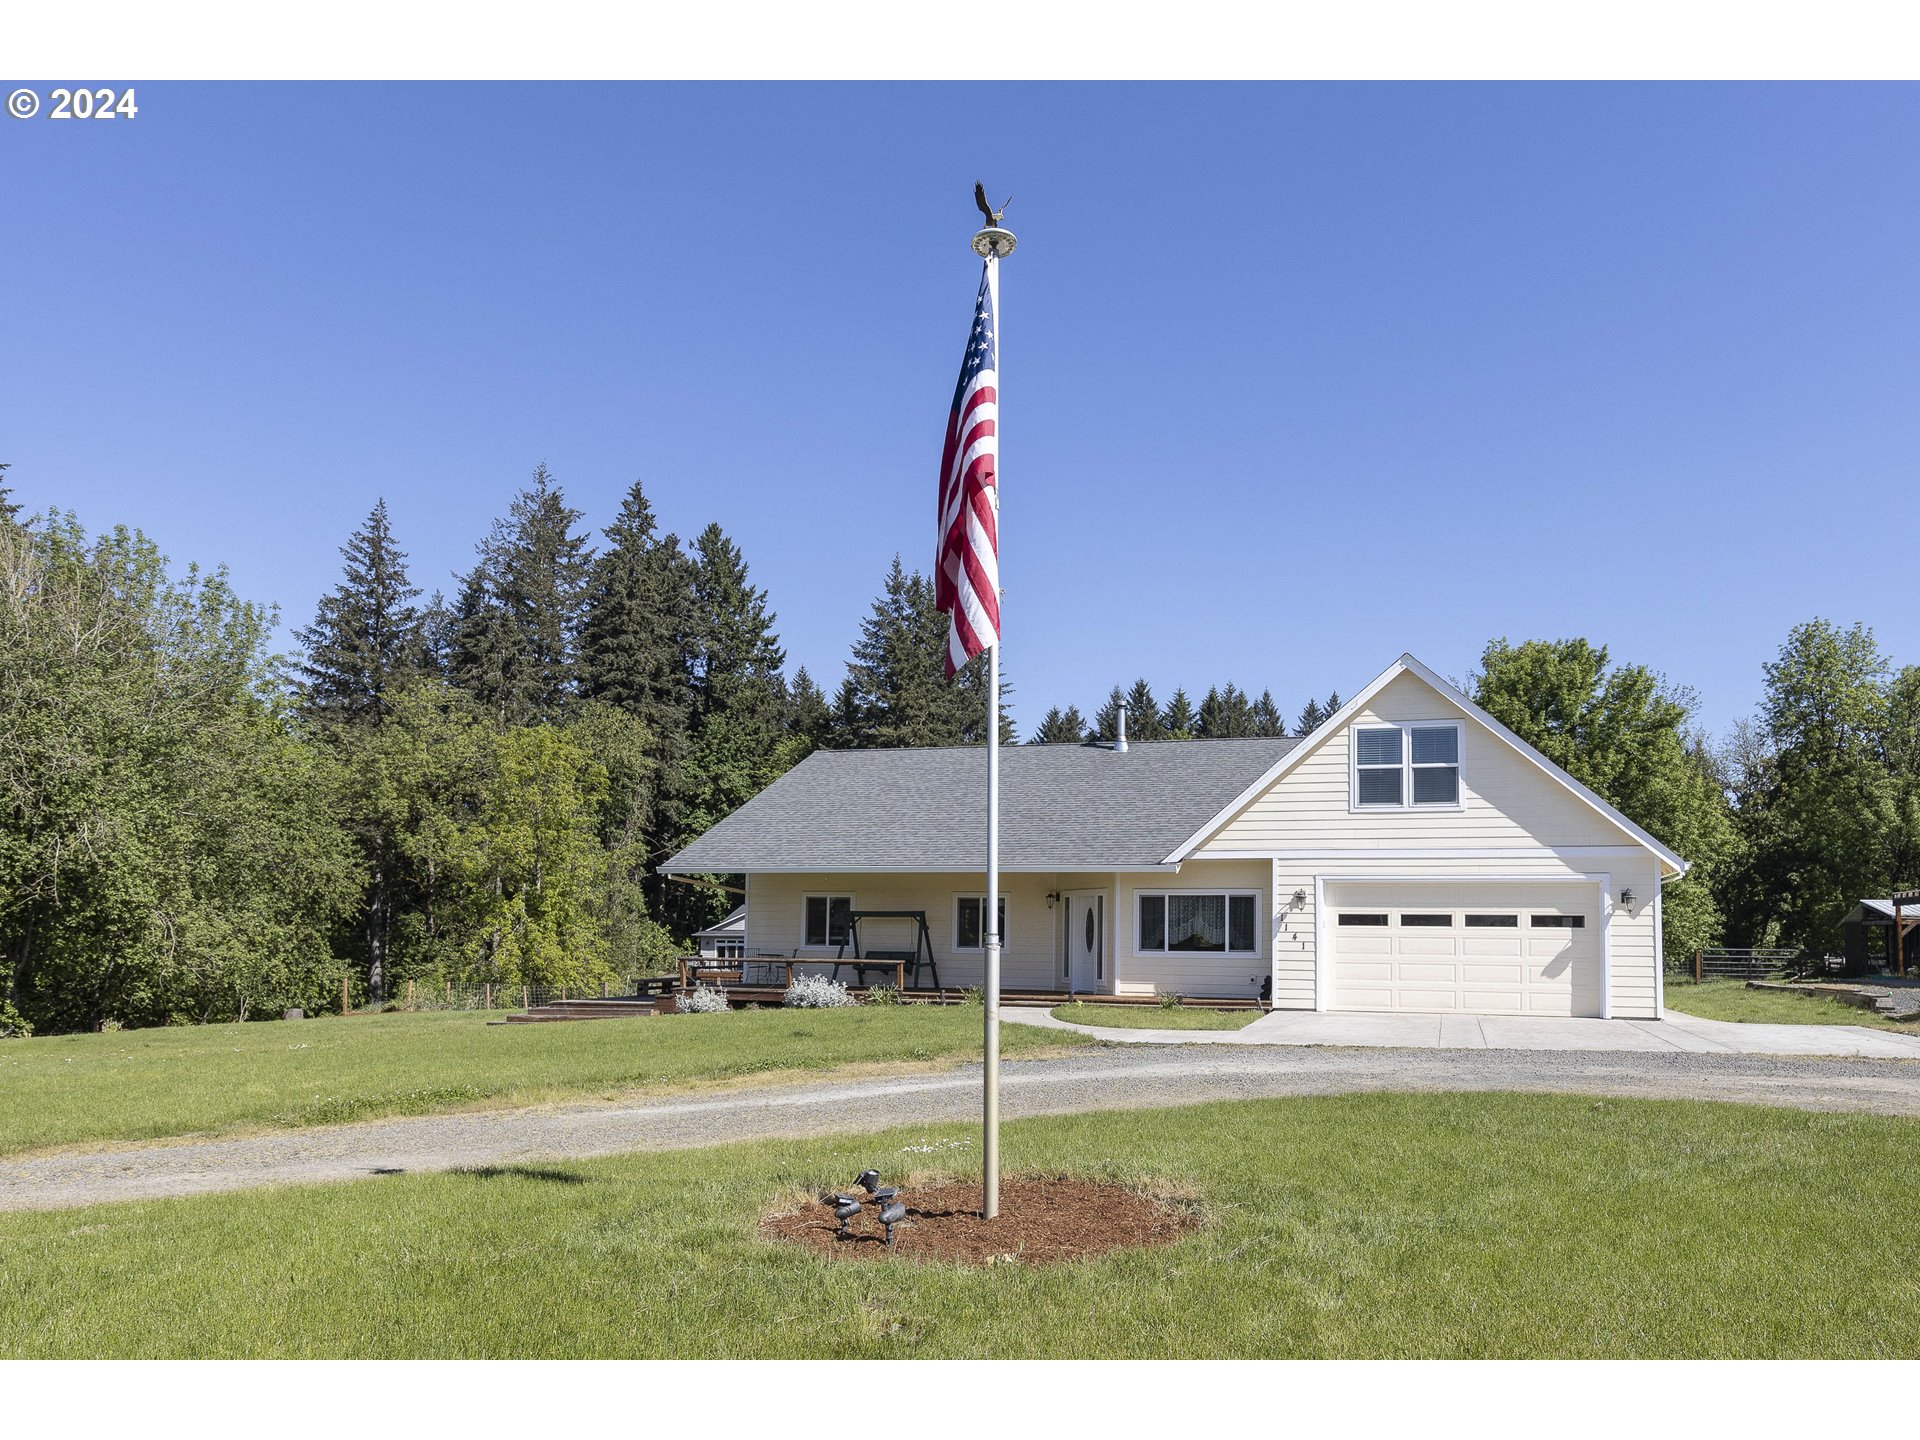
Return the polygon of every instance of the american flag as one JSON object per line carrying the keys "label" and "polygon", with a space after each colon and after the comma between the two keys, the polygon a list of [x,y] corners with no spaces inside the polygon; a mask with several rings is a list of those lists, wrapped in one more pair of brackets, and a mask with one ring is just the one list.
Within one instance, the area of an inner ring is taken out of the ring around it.
{"label": "american flag", "polygon": [[991,265],[983,268],[983,276],[945,437],[939,496],[936,601],[950,620],[945,670],[949,679],[971,658],[997,642],[999,628],[997,446],[997,342]]}

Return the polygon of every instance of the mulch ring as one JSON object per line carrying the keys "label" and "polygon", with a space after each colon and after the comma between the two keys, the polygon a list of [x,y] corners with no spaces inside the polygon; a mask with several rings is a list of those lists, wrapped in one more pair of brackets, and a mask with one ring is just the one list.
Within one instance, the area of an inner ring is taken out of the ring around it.
{"label": "mulch ring", "polygon": [[831,1205],[818,1198],[762,1221],[761,1234],[805,1246],[830,1259],[934,1261],[979,1267],[1002,1263],[1043,1265],[1101,1255],[1116,1250],[1170,1244],[1196,1228],[1199,1220],[1191,1210],[1120,1186],[1067,1178],[1002,1180],[1000,1214],[990,1223],[980,1217],[981,1192],[978,1182],[944,1182],[903,1189],[908,1218],[897,1226],[891,1251],[870,1203],[850,1225],[851,1239],[840,1240]]}

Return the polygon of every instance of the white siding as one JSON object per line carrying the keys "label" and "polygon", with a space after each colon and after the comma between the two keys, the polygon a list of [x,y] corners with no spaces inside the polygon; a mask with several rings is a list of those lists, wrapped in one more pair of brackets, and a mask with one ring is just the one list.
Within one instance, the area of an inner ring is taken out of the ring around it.
{"label": "white siding", "polygon": [[[1190,861],[1175,875],[1119,875],[1120,900],[1112,927],[1118,949],[1117,993],[1256,998],[1271,966],[1271,865],[1265,860]],[[1135,949],[1136,897],[1137,893],[1171,891],[1250,890],[1256,892],[1255,936],[1259,949],[1255,955],[1138,954]]]}
{"label": "white siding", "polygon": [[[985,892],[984,874],[862,873],[756,874],[749,877],[747,929],[753,954],[811,958],[831,964],[835,947],[804,947],[804,897],[810,894],[851,894],[856,910],[924,910],[942,985],[951,989],[984,983],[984,957],[979,951],[961,952],[954,949],[954,897]],[[1112,875],[1024,874],[1002,875],[1002,892],[1006,898],[1006,932],[1003,937],[1002,984],[1005,989],[1064,989],[1059,938],[1062,910],[1045,903],[1048,891],[1075,889],[1104,891],[1112,910]],[[893,948],[908,931],[901,922],[876,922],[865,943]],[[1113,925],[1109,924],[1107,975],[1111,975]]]}
{"label": "white siding", "polygon": [[1636,844],[1633,838],[1553,780],[1413,674],[1403,674],[1385,686],[1353,723],[1462,719],[1462,809],[1352,811],[1350,805],[1349,726],[1331,734],[1262,796],[1256,798],[1197,854],[1262,852],[1282,848],[1396,845],[1516,846],[1611,846]]}

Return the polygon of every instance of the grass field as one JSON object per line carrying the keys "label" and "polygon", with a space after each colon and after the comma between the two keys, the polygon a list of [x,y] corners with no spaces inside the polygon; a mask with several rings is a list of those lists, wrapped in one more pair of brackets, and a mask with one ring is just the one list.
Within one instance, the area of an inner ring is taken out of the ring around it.
{"label": "grass field", "polygon": [[1051,1013],[1054,1018],[1077,1024],[1102,1027],[1183,1030],[1237,1030],[1262,1017],[1260,1012],[1211,1010],[1189,1006],[1166,1008],[1156,1005],[1138,1005],[1074,1002],[1052,1008]]}
{"label": "grass field", "polygon": [[[980,1054],[981,1013],[977,1008],[905,1005],[821,1011],[774,1010],[553,1024],[488,1026],[484,1013],[424,1013],[153,1029],[0,1041],[0,1153],[113,1140],[134,1140],[260,1127],[290,1128],[379,1116],[608,1096],[760,1073],[896,1061],[956,1061]],[[1089,1043],[1071,1034],[1007,1026],[1002,1051],[1010,1055],[1060,1044]]]}
{"label": "grass field", "polygon": [[1822,997],[1751,989],[1741,980],[1710,980],[1697,984],[1669,979],[1665,991],[1667,1007],[1708,1020],[1756,1023],[1862,1025],[1911,1035],[1920,1034],[1920,1022],[1891,1020],[1843,1002]]}
{"label": "grass field", "polygon": [[1913,1356],[1920,1352],[1920,1279],[1859,1216],[1920,1210],[1920,1121],[1681,1102],[1627,1102],[1563,1096],[1363,1095],[1246,1102],[1024,1121],[1005,1129],[1009,1172],[1070,1173],[1181,1190],[1204,1206],[1204,1229],[1171,1247],[1041,1270],[835,1264],[756,1237],[761,1207],[848,1179],[868,1163],[896,1175],[966,1169],[976,1132],[944,1127],[820,1141],[795,1141],[0,1217],[0,1356]]}

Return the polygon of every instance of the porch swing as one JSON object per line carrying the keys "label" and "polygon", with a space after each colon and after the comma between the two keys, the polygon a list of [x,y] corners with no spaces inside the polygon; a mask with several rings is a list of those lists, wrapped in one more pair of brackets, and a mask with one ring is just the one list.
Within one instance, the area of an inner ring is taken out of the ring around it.
{"label": "porch swing", "polygon": [[[837,981],[842,964],[854,969],[856,984],[866,984],[866,971],[875,970],[893,977],[898,989],[921,988],[920,979],[923,970],[931,976],[933,988],[941,989],[925,911],[851,911],[847,916],[845,937],[837,953],[832,975]],[[864,948],[861,936],[861,924],[866,921],[903,922],[912,928],[912,948]]]}

